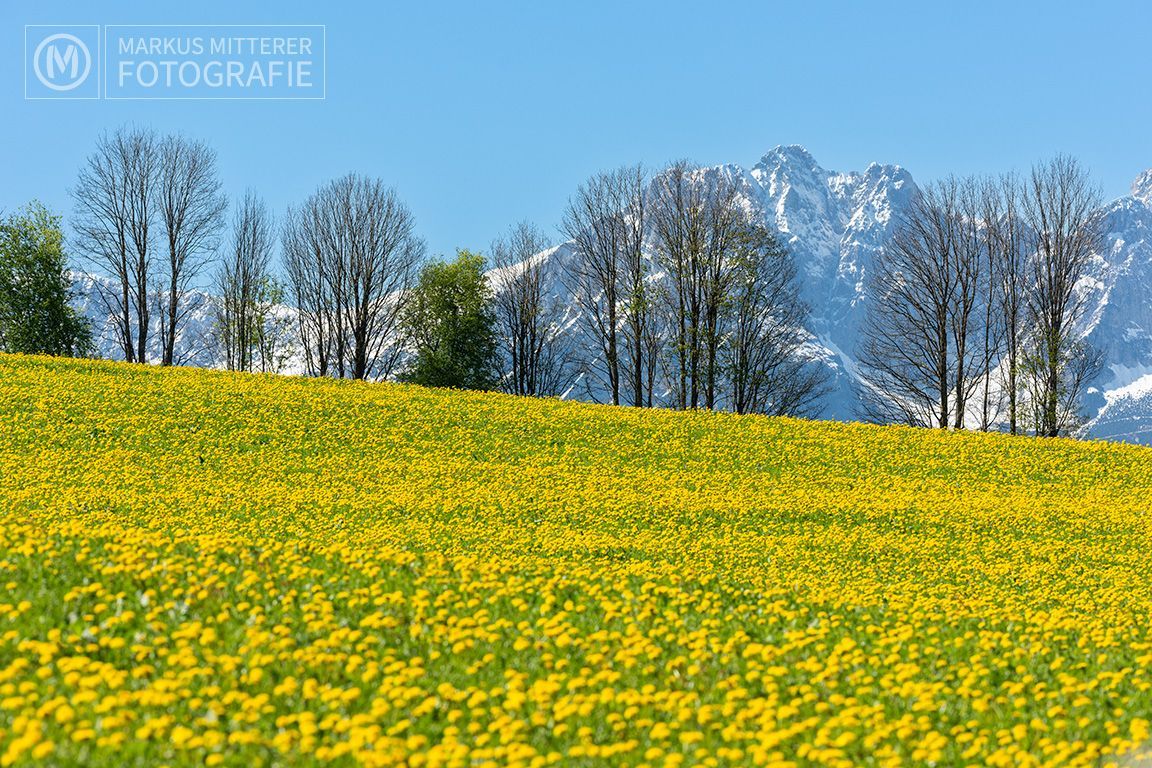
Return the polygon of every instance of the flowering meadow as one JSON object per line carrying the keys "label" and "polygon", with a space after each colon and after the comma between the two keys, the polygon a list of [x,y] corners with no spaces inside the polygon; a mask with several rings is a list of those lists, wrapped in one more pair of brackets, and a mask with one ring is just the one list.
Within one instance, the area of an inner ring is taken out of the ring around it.
{"label": "flowering meadow", "polygon": [[407,387],[3,356],[0,368],[0,765],[477,766],[1010,765],[1133,765],[1152,736],[1152,451],[1120,445],[621,408]]}

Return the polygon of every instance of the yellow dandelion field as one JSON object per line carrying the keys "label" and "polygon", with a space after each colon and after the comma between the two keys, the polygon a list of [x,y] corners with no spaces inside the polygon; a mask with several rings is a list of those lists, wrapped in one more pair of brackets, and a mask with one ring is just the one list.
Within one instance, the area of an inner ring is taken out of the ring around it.
{"label": "yellow dandelion field", "polygon": [[1132,447],[725,415],[638,410],[404,387],[4,356],[0,366],[0,765],[373,765],[377,766],[1132,765],[1152,737],[1152,451]]}

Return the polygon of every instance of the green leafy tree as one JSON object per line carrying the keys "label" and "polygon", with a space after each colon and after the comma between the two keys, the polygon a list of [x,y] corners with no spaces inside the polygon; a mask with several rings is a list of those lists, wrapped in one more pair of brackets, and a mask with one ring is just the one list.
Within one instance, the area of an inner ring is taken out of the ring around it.
{"label": "green leafy tree", "polygon": [[485,277],[483,256],[459,249],[455,261],[430,264],[422,270],[418,283],[409,298],[403,317],[403,328],[416,354],[401,380],[426,386],[481,390],[494,389],[498,379],[498,352],[496,326],[491,289]]}
{"label": "green leafy tree", "polygon": [[284,283],[275,277],[269,275],[264,278],[257,287],[255,297],[256,323],[253,329],[256,357],[260,371],[267,373],[279,373],[283,371],[293,350],[291,341],[292,319],[277,310],[288,302],[288,292]]}
{"label": "green leafy tree", "polygon": [[91,332],[88,322],[69,303],[70,286],[59,216],[51,214],[41,203],[33,202],[20,211],[0,221],[0,351],[15,353],[81,356],[91,353]]}

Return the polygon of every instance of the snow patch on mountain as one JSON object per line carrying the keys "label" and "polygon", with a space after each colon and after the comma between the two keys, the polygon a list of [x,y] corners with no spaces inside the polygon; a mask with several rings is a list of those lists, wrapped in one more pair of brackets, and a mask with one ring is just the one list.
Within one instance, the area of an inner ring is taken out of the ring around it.
{"label": "snow patch on mountain", "polygon": [[[178,324],[175,342],[175,364],[208,368],[225,368],[225,360],[218,340],[214,297],[202,290],[189,290],[183,296],[182,321]],[[91,322],[96,356],[107,359],[125,360],[116,317],[110,308],[117,306],[114,295],[115,284],[108,278],[74,270],[70,273],[73,306]],[[287,353],[280,362],[276,372],[292,375],[304,375],[305,364],[291,337],[295,327],[295,309],[279,305],[272,308],[273,320],[285,330]],[[147,362],[155,364],[162,360],[161,303],[156,296],[150,314],[145,352]]]}

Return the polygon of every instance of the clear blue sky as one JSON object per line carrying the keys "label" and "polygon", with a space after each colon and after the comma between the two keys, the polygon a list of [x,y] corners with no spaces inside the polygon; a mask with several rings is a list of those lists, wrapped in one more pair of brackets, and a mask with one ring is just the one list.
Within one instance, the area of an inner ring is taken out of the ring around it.
{"label": "clear blue sky", "polygon": [[[803,143],[826,168],[861,169],[872,161],[900,163],[922,181],[945,174],[1021,169],[1056,151],[1075,154],[1092,170],[1106,197],[1124,194],[1132,177],[1152,163],[1152,4],[1145,2],[844,2],[650,3],[545,2],[391,3],[284,2],[268,4],[205,0],[189,4],[130,2],[5,2],[0,9],[0,208],[9,210],[34,197],[67,214],[72,208],[67,191],[99,131],[130,122],[205,138],[218,149],[226,189],[233,198],[251,185],[279,212],[329,178],[354,170],[384,178],[408,202],[433,253],[450,253],[456,246],[485,249],[492,237],[516,220],[531,219],[553,234],[567,198],[581,180],[596,170],[639,161],[654,166],[682,156],[704,163],[735,162],[749,166],[774,144]],[[328,100],[308,102],[24,101],[24,24],[162,24],[326,24]]]}

